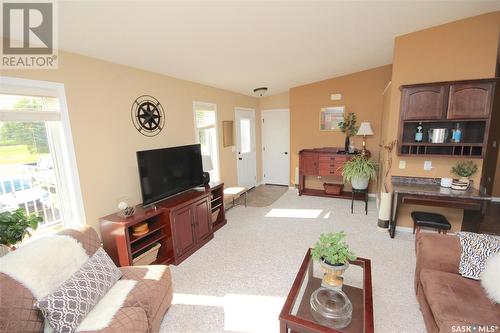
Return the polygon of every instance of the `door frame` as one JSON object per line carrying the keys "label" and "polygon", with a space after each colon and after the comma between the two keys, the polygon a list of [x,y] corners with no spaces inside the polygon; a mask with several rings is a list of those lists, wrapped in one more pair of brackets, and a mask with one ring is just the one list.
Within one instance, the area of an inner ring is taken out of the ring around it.
{"label": "door frame", "polygon": [[240,176],[238,168],[238,148],[239,142],[237,141],[238,139],[238,133],[239,129],[238,128],[237,119],[236,115],[237,111],[248,111],[253,113],[254,123],[252,129],[253,127],[253,147],[255,155],[255,162],[253,166],[254,170],[255,170],[254,187],[258,186],[257,179],[257,165],[256,132],[256,111],[254,108],[240,107],[235,107],[234,109],[234,113],[236,137],[236,146],[235,144],[236,152],[236,158],[237,176],[237,180],[238,186],[240,183]]}
{"label": "door frame", "polygon": [[215,150],[216,156],[217,161],[216,162],[218,167],[217,170],[217,175],[220,182],[221,178],[221,172],[219,141],[218,117],[218,113],[217,104],[208,102],[196,101],[192,101],[192,108],[194,124],[194,129],[195,143],[199,143],[199,131],[197,127],[196,120],[196,106],[207,106],[207,108],[213,108],[215,113],[215,122],[214,129],[215,127],[216,146]]}
{"label": "door frame", "polygon": [[[291,137],[290,132],[291,134],[290,127],[290,112],[289,108],[279,108],[275,109],[269,109],[261,110],[261,125],[263,125],[264,115],[271,112],[278,111],[286,111],[288,114],[288,127],[289,125],[288,134],[288,152],[287,156],[288,162],[288,175],[287,179],[288,179],[286,186],[290,186],[290,180],[291,174],[290,167],[291,155],[290,151]],[[264,174],[266,170],[266,162],[264,150],[266,144],[265,140],[263,127],[261,127],[261,132],[262,154],[262,171],[263,175],[262,182],[265,183]]]}

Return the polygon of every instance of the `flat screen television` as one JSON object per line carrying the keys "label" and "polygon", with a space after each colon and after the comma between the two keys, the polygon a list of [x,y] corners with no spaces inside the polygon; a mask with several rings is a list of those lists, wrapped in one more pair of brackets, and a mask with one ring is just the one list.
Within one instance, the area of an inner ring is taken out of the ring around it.
{"label": "flat screen television", "polygon": [[143,151],[137,151],[137,157],[143,205],[149,205],[153,203],[203,184],[203,175],[201,151],[201,146],[198,144]]}

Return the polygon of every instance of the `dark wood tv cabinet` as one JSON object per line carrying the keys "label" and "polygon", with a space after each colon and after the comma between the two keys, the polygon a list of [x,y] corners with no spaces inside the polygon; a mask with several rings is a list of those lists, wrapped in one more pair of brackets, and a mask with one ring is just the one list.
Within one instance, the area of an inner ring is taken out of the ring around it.
{"label": "dark wood tv cabinet", "polygon": [[[213,206],[219,200],[223,201],[223,183],[217,183],[207,187],[188,191],[162,201],[150,207],[145,208],[141,205],[136,206],[134,215],[127,218],[116,213],[100,218],[100,228],[104,249],[118,266],[128,266],[133,265],[133,259],[157,243],[161,244],[156,261],[151,264],[179,264],[213,238],[214,227],[219,228],[226,223],[223,205],[212,222],[212,212],[216,210]],[[140,236],[133,236],[133,227],[144,222],[148,223],[149,232]]]}

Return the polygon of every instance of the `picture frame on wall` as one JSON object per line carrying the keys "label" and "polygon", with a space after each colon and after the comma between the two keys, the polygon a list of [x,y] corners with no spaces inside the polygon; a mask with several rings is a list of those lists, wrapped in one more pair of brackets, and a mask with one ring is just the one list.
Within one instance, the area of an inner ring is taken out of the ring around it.
{"label": "picture frame on wall", "polygon": [[344,119],[345,107],[343,106],[334,106],[330,107],[324,107],[320,109],[320,131],[340,131],[338,124]]}

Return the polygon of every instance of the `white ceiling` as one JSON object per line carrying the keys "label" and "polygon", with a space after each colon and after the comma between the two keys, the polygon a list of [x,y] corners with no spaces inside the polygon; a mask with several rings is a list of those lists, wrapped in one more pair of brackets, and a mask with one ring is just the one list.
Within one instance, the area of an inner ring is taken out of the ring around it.
{"label": "white ceiling", "polygon": [[473,1],[389,1],[283,2],[233,2],[99,1],[75,1],[59,3],[59,45],[61,49],[106,60],[250,95],[254,87],[269,86],[268,95],[285,91],[292,87],[340,75],[391,63],[394,37],[425,28],[491,11],[500,10],[500,1]]}

